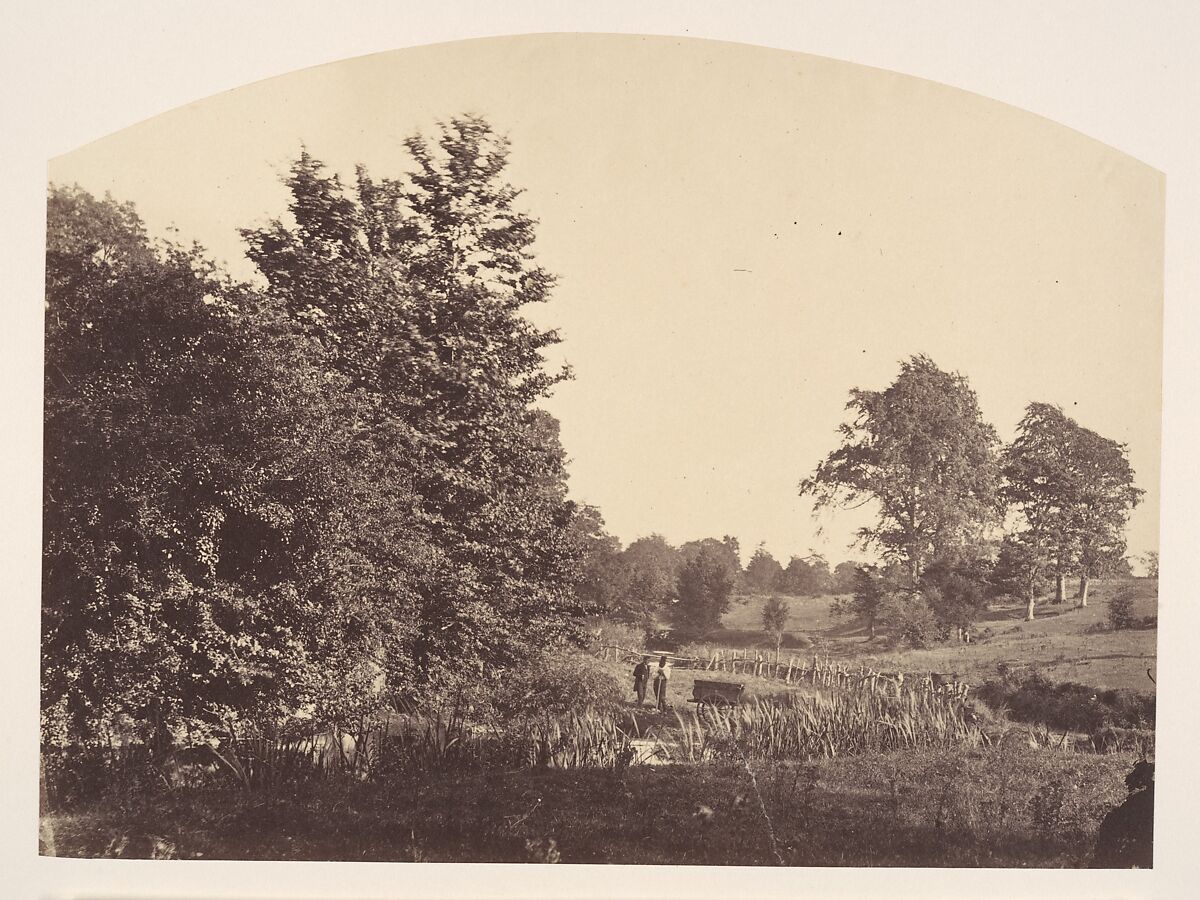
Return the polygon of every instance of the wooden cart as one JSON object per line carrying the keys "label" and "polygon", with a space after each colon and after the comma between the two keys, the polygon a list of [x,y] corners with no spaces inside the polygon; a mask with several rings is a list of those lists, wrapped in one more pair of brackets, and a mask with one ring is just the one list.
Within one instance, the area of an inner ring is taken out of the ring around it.
{"label": "wooden cart", "polygon": [[739,704],[745,685],[741,683],[696,679],[693,688],[693,696],[688,702],[696,703],[702,707],[707,705],[712,707],[721,708]]}

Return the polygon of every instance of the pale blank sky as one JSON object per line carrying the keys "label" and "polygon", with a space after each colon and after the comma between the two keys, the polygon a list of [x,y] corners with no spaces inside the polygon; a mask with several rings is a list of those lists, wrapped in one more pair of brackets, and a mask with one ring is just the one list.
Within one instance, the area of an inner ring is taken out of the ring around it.
{"label": "pale blank sky", "polygon": [[288,200],[279,179],[301,144],[346,175],[361,161],[377,176],[394,175],[407,165],[400,140],[454,114],[477,111],[513,139],[510,180],[526,189],[524,207],[539,219],[538,260],[563,278],[552,303],[531,312],[538,323],[563,330],[560,358],[570,361],[578,376],[546,404],[562,421],[575,498],[600,505],[611,531],[627,542],[656,530],[675,542],[732,533],[749,553],[760,540],[781,560],[813,547],[838,562],[863,514],[824,513],[822,535],[795,485],[833,445],[849,387],[882,388],[896,376],[899,359],[920,352],[969,377],[987,417],[1006,441],[1030,399],[1059,404],[1084,425],[1127,444],[1146,500],[1130,522],[1131,553],[1158,548],[1163,177],[1134,159],[1036,116],[943,86],[868,68],[782,51],[684,39],[560,35],[494,39],[396,51],[294,73],[198,102],[104,139],[51,163],[50,178],[134,201],[153,232],[174,224],[243,276],[251,275],[236,229],[284,212]]}

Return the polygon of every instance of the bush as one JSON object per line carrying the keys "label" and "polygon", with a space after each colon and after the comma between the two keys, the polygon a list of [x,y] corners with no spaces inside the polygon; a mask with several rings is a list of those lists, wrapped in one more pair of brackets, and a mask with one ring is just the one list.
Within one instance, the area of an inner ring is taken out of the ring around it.
{"label": "bush", "polygon": [[1044,725],[1052,728],[1093,734],[1107,727],[1127,729],[1153,729],[1155,722],[1155,699],[1153,695],[1127,690],[1100,690],[1074,682],[1051,682],[1039,672],[1024,675],[1010,674],[1001,679],[986,682],[977,689],[977,696],[993,708],[1006,707],[1014,720]]}
{"label": "bush", "polygon": [[605,646],[614,646],[630,649],[640,649],[645,645],[647,638],[647,630],[625,623],[615,622],[608,619],[600,619],[593,622],[591,626],[591,644],[590,649],[595,650]]}
{"label": "bush", "polygon": [[1133,609],[1135,598],[1135,591],[1130,588],[1123,588],[1114,595],[1109,602],[1107,615],[1110,627],[1114,630],[1122,630],[1134,627],[1137,621],[1133,613]]}
{"label": "bush", "polygon": [[525,715],[545,713],[560,715],[589,708],[599,711],[611,710],[617,707],[624,692],[621,684],[599,660],[585,653],[567,650],[552,650],[543,653],[503,673],[499,681],[491,686],[484,701],[493,713],[505,720]]}
{"label": "bush", "polygon": [[918,649],[944,637],[944,629],[925,597],[919,594],[906,595],[892,594],[886,598],[881,608],[879,617],[880,621],[891,633],[895,641]]}
{"label": "bush", "polygon": [[956,627],[968,627],[974,624],[980,613],[986,609],[988,598],[985,578],[978,565],[965,564],[955,565],[943,562],[930,565],[923,574],[921,580],[921,589],[930,607],[947,634]]}
{"label": "bush", "polygon": [[111,747],[85,746],[62,748],[43,746],[41,758],[49,803],[56,808],[85,800],[102,799],[115,806],[125,807],[133,797],[146,796],[159,790],[163,785],[148,748],[143,745],[132,745]]}

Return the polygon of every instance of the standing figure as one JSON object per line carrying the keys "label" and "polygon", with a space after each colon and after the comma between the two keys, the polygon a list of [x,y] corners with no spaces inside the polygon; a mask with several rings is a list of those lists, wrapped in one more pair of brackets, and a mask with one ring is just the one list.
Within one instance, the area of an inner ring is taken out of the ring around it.
{"label": "standing figure", "polygon": [[657,710],[665,711],[667,707],[667,691],[671,673],[667,657],[664,655],[660,657],[658,668],[656,669],[654,685]]}
{"label": "standing figure", "polygon": [[633,686],[639,708],[644,705],[650,673],[650,657],[646,656],[633,668],[633,676],[634,682]]}

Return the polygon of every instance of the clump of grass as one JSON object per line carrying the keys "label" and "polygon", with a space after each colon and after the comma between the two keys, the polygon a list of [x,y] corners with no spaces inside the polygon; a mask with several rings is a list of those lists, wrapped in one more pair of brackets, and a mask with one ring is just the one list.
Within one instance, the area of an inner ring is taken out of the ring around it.
{"label": "clump of grass", "polygon": [[529,724],[524,736],[527,748],[526,762],[530,767],[547,768],[590,768],[625,769],[633,760],[635,755],[629,738],[614,719],[591,710],[586,710],[558,718],[549,718]]}
{"label": "clump of grass", "polygon": [[679,757],[690,762],[741,756],[771,759],[808,759],[880,751],[981,743],[981,732],[962,706],[931,692],[912,690],[893,697],[870,692],[838,692],[828,695],[790,697],[787,703],[762,703],[757,701],[723,710],[707,709],[690,717],[678,716],[680,728]]}

